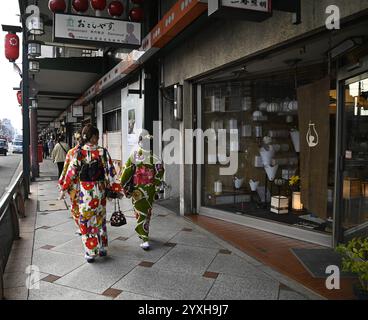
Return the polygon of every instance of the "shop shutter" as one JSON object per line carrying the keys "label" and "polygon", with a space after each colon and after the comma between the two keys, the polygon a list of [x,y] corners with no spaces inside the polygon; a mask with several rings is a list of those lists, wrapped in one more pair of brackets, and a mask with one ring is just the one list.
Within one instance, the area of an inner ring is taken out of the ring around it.
{"label": "shop shutter", "polygon": [[104,95],[103,100],[103,113],[107,113],[121,108],[121,88],[114,90]]}

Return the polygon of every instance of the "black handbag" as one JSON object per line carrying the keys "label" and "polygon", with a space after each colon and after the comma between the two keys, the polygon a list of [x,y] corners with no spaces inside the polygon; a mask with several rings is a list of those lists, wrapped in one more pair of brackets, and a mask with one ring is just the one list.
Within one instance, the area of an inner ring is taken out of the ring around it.
{"label": "black handbag", "polygon": [[115,227],[119,227],[124,225],[127,224],[127,221],[125,216],[121,210],[119,200],[115,200],[115,210],[112,215],[110,221],[111,226]]}

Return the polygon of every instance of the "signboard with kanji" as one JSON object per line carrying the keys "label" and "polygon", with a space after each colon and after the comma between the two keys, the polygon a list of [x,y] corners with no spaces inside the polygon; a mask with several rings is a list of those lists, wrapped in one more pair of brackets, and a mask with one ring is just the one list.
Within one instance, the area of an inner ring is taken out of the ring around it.
{"label": "signboard with kanji", "polygon": [[55,42],[67,43],[86,44],[88,43],[103,47],[107,45],[118,45],[119,47],[134,48],[138,48],[141,44],[141,24],[128,21],[90,16],[56,13],[54,16],[54,21],[53,34]]}

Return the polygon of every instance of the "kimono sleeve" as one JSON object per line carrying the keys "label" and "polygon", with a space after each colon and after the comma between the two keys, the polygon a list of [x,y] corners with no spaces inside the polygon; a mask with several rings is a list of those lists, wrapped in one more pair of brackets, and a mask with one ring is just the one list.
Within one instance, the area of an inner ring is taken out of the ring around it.
{"label": "kimono sleeve", "polygon": [[67,154],[65,162],[64,161],[64,166],[60,177],[58,182],[60,187],[65,183],[66,173],[67,175],[68,169],[70,164],[73,159],[73,157],[72,150],[69,150]]}
{"label": "kimono sleeve", "polygon": [[78,153],[76,153],[71,159],[65,173],[65,177],[60,187],[61,190],[66,191],[70,189],[73,185],[75,179],[78,175],[78,169],[80,166],[81,162],[78,158]]}
{"label": "kimono sleeve", "polygon": [[134,164],[132,160],[132,154],[128,159],[124,166],[120,179],[120,182],[123,189],[124,189],[126,185],[131,179],[134,174],[135,170],[135,168]]}
{"label": "kimono sleeve", "polygon": [[154,182],[155,186],[159,186],[162,183],[164,174],[164,167],[162,161],[158,158],[154,156],[151,157],[153,157],[154,173],[155,171]]}
{"label": "kimono sleeve", "polygon": [[106,176],[107,186],[106,186],[109,191],[116,193],[120,193],[121,191],[121,187],[119,182],[117,178],[116,170],[109,153],[106,149],[105,151],[106,159]]}

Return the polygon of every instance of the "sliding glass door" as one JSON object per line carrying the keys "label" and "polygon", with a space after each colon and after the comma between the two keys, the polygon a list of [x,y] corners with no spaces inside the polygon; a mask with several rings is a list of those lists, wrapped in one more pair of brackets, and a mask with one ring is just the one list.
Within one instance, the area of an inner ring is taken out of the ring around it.
{"label": "sliding glass door", "polygon": [[368,236],[368,73],[363,73],[359,75],[340,82],[340,96],[341,102],[339,110],[340,114],[339,121],[339,126],[341,131],[340,138],[340,149],[338,174],[339,186],[339,200],[337,211],[339,227],[338,233],[340,241],[346,241],[354,237],[364,236]]}

